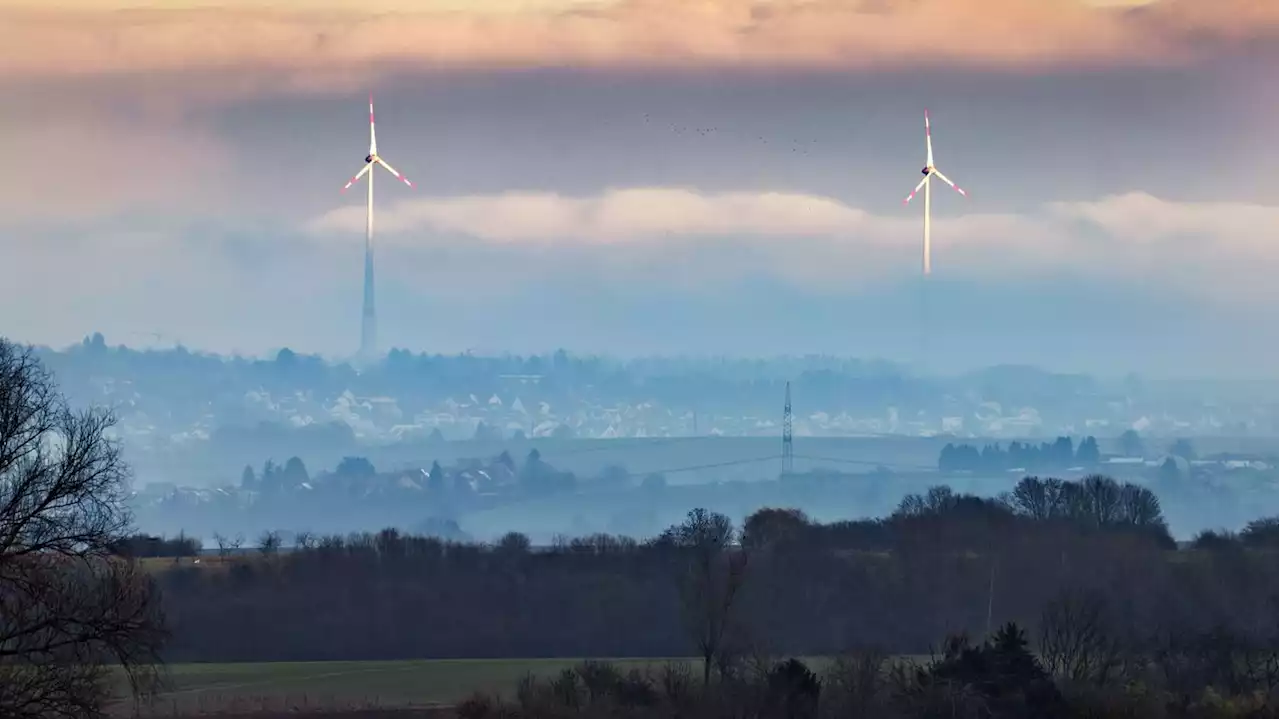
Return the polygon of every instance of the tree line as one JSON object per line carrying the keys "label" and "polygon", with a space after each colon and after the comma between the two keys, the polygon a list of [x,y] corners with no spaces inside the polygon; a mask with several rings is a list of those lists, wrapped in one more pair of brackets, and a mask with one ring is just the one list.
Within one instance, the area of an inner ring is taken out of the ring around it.
{"label": "tree line", "polygon": [[691,649],[681,618],[687,589],[671,576],[690,571],[680,562],[700,544],[686,538],[715,536],[726,555],[746,559],[736,628],[779,650],[800,655],[836,654],[849,642],[872,643],[894,653],[920,653],[952,629],[975,633],[1006,620],[1027,621],[1059,590],[1076,587],[1098,592],[1143,631],[1202,628],[1218,623],[1275,634],[1275,520],[1253,523],[1226,543],[1178,551],[1164,524],[1157,497],[1148,489],[1094,475],[1076,482],[1028,476],[1007,496],[991,499],[953,492],[945,486],[905,498],[889,518],[817,523],[790,509],[761,509],[739,527],[723,515],[696,509],[687,522],[647,540],[605,535],[565,539],[548,548],[533,550],[526,536],[512,533],[492,545],[454,542],[387,529],[379,533],[305,538],[291,553],[230,558],[223,568],[172,566],[156,576],[178,620],[168,650],[174,660],[243,661],[441,657],[672,656]]}
{"label": "tree line", "polygon": [[[1035,443],[1012,441],[1004,449],[997,443],[986,444],[980,448],[967,444],[947,443],[939,453],[938,464],[939,470],[945,472],[974,471],[1004,471],[1018,469],[1025,471],[1062,470],[1074,466],[1094,468],[1103,460],[1097,440],[1092,436],[1084,437],[1077,447],[1068,436],[1059,436],[1052,442]],[[1146,448],[1135,430],[1126,430],[1119,439],[1120,449],[1125,456],[1141,458]],[[1177,439],[1168,447],[1166,460],[1176,457],[1189,461],[1197,459],[1197,454],[1189,439]]]}
{"label": "tree line", "polygon": [[[589,662],[548,680],[526,680],[511,700],[477,695],[459,708],[460,716],[734,716],[789,717],[1262,716],[1276,707],[1276,519],[1254,521],[1224,543],[1177,550],[1165,530],[1157,497],[1147,489],[1094,475],[1076,482],[1028,476],[1008,495],[989,500],[939,487],[908,497],[886,518],[819,524],[795,509],[762,508],[737,525],[725,515],[694,508],[684,521],[647,540],[603,535],[566,539],[538,552],[516,532],[491,545],[458,543],[395,532],[306,538],[293,553],[233,560],[224,570],[168,569],[160,577],[167,600],[179,616],[169,650],[173,659],[212,661],[446,657],[695,656],[695,664],[673,663],[655,672],[623,674],[605,663]],[[791,657],[836,657],[813,667]],[[891,657],[923,654],[934,659],[915,663]]]}
{"label": "tree line", "polygon": [[1092,436],[1085,437],[1077,448],[1070,437],[1060,436],[1053,442],[1044,442],[1038,445],[1016,441],[1010,442],[1004,450],[998,443],[987,444],[980,449],[968,444],[946,444],[939,453],[938,464],[939,470],[945,472],[970,471],[1004,471],[1014,469],[1026,471],[1049,470],[1061,470],[1072,466],[1095,467],[1102,459],[1096,439]]}

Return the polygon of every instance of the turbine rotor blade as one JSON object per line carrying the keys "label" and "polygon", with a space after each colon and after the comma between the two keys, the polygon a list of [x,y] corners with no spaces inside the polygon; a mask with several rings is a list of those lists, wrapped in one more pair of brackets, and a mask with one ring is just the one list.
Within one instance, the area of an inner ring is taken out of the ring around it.
{"label": "turbine rotor blade", "polygon": [[929,175],[926,175],[907,197],[903,200],[903,204],[907,205],[924,186],[929,179]]}
{"label": "turbine rotor blade", "polygon": [[925,123],[926,143],[927,151],[926,166],[933,166],[933,154],[931,140],[931,132],[928,112],[925,108],[924,119]]}
{"label": "turbine rotor blade", "polygon": [[357,182],[362,177],[369,172],[373,166],[373,163],[367,163],[356,175],[352,177],[350,181],[342,188],[342,192],[344,192]]}
{"label": "turbine rotor blade", "polygon": [[411,188],[415,187],[413,183],[406,177],[393,168],[381,158],[376,158],[375,162],[383,167],[398,179]]}
{"label": "turbine rotor blade", "polygon": [[369,110],[370,132],[370,148],[369,152],[370,156],[376,156],[377,152],[374,112],[372,93],[370,91],[369,98]]}
{"label": "turbine rotor blade", "polygon": [[967,192],[958,186],[939,171],[935,170],[933,174],[937,174],[938,178],[954,189],[963,196],[967,197]]}

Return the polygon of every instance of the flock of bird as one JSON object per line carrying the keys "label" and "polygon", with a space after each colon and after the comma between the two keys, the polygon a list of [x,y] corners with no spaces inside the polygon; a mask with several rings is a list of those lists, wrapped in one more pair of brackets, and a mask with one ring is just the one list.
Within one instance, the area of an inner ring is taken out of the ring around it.
{"label": "flock of bird", "polygon": [[[769,139],[761,135],[748,135],[734,130],[717,127],[703,127],[689,126],[673,123],[667,123],[668,130],[679,135],[694,135],[706,137],[718,135],[723,135],[741,139],[752,140],[767,145],[771,144]],[[801,154],[809,154],[808,146],[816,144],[817,140],[791,140],[789,148],[791,152]],[[645,124],[654,124],[650,115],[646,113],[643,118]],[[774,146],[780,144],[785,145],[787,144],[774,142]]]}

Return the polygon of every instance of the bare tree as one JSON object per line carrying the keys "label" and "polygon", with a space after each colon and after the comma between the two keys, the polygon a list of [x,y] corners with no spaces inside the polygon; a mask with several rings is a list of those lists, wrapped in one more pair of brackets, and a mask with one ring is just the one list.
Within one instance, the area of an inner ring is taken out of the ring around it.
{"label": "bare tree", "polygon": [[230,552],[230,539],[220,533],[214,533],[213,538],[216,545],[220,562],[225,562]]}
{"label": "bare tree", "polygon": [[259,551],[265,556],[268,557],[275,555],[282,545],[282,539],[280,533],[275,531],[266,531],[259,537],[258,544]]}
{"label": "bare tree", "polygon": [[941,515],[956,507],[958,498],[950,487],[946,485],[931,486],[924,495],[914,494],[909,494],[904,497],[894,513],[894,517],[920,517]]}
{"label": "bare tree", "polygon": [[243,534],[238,534],[233,537],[229,537],[216,532],[213,536],[221,563],[225,562],[230,555],[237,553],[243,545],[245,540]]}
{"label": "bare tree", "polygon": [[1077,518],[1094,527],[1106,527],[1115,525],[1120,518],[1122,500],[1120,486],[1111,478],[1101,475],[1093,474],[1085,477],[1079,481]]}
{"label": "bare tree", "polygon": [[1029,476],[1019,481],[1009,497],[1008,504],[1018,513],[1036,520],[1046,520],[1060,517],[1065,513],[1064,500],[1064,483],[1061,479]]}
{"label": "bare tree", "polygon": [[703,661],[704,686],[709,686],[712,668],[723,649],[728,631],[733,624],[735,603],[745,579],[748,557],[745,548],[735,545],[736,534],[732,521],[726,516],[699,508],[689,512],[685,522],[667,530],[663,537],[678,549],[683,564],[680,584],[682,605],[687,629]]}
{"label": "bare tree", "polygon": [[1118,521],[1123,524],[1136,527],[1155,527],[1162,526],[1165,522],[1159,500],[1155,493],[1148,488],[1130,483],[1125,483],[1120,490]]}
{"label": "bare tree", "polygon": [[1106,684],[1121,669],[1123,662],[1122,649],[1107,610],[1105,600],[1098,595],[1078,590],[1065,590],[1046,605],[1040,620],[1039,654],[1046,667],[1054,676],[1078,683]]}
{"label": "bare tree", "polygon": [[301,531],[296,533],[294,545],[298,550],[307,550],[314,549],[318,543],[318,539],[311,531]]}
{"label": "bare tree", "polygon": [[28,717],[103,717],[114,688],[109,665],[124,669],[136,698],[154,688],[159,675],[159,651],[165,637],[163,617],[154,584],[134,563],[112,552],[128,533],[130,518],[122,503],[130,475],[107,431],[113,424],[112,414],[102,410],[72,411],[32,352],[0,338],[0,716],[17,719]]}

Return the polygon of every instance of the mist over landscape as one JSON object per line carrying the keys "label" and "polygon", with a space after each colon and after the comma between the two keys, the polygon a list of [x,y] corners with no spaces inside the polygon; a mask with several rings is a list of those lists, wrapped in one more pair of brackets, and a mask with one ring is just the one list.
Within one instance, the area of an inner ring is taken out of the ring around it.
{"label": "mist over landscape", "polygon": [[1280,715],[1280,16],[1275,2],[1242,0],[0,0],[0,151],[13,166],[0,176],[0,719],[1253,719]]}
{"label": "mist over landscape", "polygon": [[[689,358],[610,359],[568,354],[490,357],[425,355],[398,349],[362,369],[285,349],[270,359],[226,358],[177,348],[140,350],[110,345],[97,333],[76,346],[40,354],[73,401],[113,408],[126,456],[133,467],[139,528],[169,535],[185,530],[211,545],[213,532],[254,538],[267,531],[327,533],[450,526],[455,535],[492,542],[508,531],[523,531],[537,542],[601,532],[641,536],[655,533],[697,505],[741,517],[766,506],[795,506],[820,519],[875,516],[892,510],[903,496],[941,483],[989,497],[1009,491],[1024,473],[1073,478],[1099,472],[1159,487],[1175,536],[1187,539],[1199,531],[1240,525],[1279,500],[1276,490],[1277,385],[1268,381],[1146,381],[1136,374],[1112,381],[1006,365],[954,375],[922,375],[890,362],[813,356],[775,359]],[[1075,444],[1096,438],[1097,455],[1016,458],[967,467],[942,461],[943,447],[1054,443],[1061,436]],[[790,383],[794,460],[783,478],[783,408]],[[540,483],[543,473],[564,481]]]}

